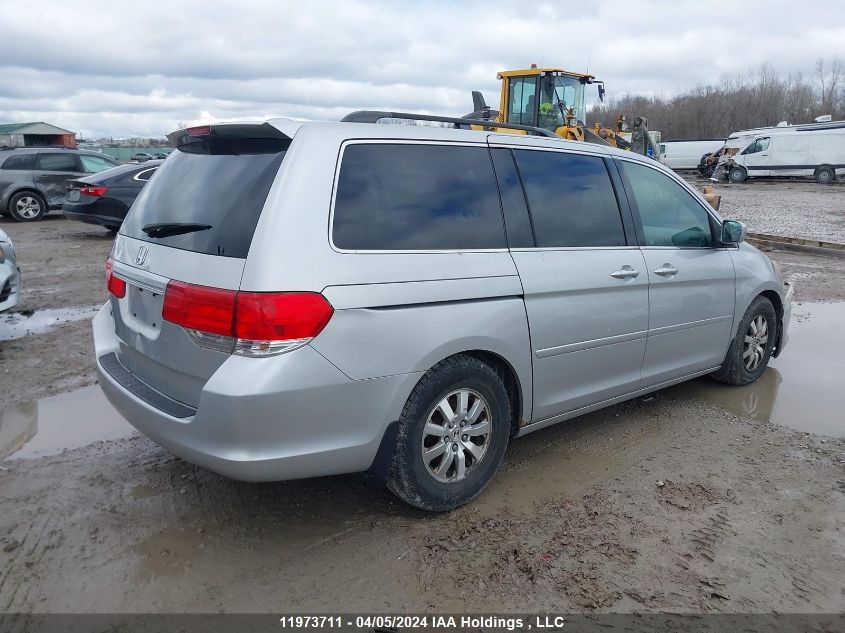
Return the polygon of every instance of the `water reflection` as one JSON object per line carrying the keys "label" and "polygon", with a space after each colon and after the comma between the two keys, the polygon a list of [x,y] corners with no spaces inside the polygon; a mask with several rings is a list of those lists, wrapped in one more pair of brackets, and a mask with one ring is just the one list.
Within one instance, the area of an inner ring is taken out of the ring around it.
{"label": "water reflection", "polygon": [[833,436],[845,436],[845,326],[845,303],[805,303],[794,307],[794,317],[790,329],[790,340],[782,355],[774,360],[756,383],[742,387],[733,387],[714,382],[708,378],[702,378],[671,388],[674,393],[686,396],[706,399],[752,419],[772,422],[804,431]]}
{"label": "water reflection", "polygon": [[134,430],[108,402],[97,385],[84,388],[35,401],[12,405],[0,410],[0,459],[32,458],[56,454],[65,450],[88,445],[97,441],[117,439],[133,434]]}
{"label": "water reflection", "polygon": [[36,402],[28,402],[22,404],[12,405],[0,410],[0,461],[4,458],[18,450],[36,435],[37,431],[38,411]]}

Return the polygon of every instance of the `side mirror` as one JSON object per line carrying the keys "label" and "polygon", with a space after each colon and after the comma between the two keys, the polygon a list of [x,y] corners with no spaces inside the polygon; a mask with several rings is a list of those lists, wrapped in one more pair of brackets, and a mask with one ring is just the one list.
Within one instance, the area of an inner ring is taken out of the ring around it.
{"label": "side mirror", "polygon": [[722,225],[722,231],[721,242],[725,244],[737,244],[744,241],[747,235],[747,228],[745,224],[739,221],[725,220]]}
{"label": "side mirror", "polygon": [[605,88],[603,84],[599,84],[598,87],[598,95],[601,103],[604,101],[605,93]]}

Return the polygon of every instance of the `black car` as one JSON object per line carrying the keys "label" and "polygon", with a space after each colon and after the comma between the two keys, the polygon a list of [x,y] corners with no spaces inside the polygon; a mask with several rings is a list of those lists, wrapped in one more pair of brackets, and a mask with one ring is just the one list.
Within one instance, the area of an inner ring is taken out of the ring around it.
{"label": "black car", "polygon": [[112,232],[117,232],[136,197],[163,161],[159,160],[151,160],[141,164],[129,164],[113,168],[90,177],[70,181],[67,185],[67,193],[62,207],[66,216],[86,223],[102,225]]}

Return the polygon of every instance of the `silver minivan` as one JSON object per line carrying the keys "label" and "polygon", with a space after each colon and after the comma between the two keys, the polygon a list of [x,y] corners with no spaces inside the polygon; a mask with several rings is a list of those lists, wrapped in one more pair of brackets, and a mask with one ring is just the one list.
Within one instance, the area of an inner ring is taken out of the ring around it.
{"label": "silver minivan", "polygon": [[93,321],[100,386],[114,406],[143,433],[177,456],[238,480],[265,481],[370,471],[407,503],[432,511],[450,510],[477,496],[499,468],[509,439],[705,373],[731,385],[753,383],[786,343],[792,293],[769,258],[745,242],[743,224],[722,220],[694,189],[655,161],[599,145],[489,131],[356,123],[299,123],[275,120],[257,124],[222,124],[182,130],[170,136],[177,147],[129,211],[105,268],[110,299]]}

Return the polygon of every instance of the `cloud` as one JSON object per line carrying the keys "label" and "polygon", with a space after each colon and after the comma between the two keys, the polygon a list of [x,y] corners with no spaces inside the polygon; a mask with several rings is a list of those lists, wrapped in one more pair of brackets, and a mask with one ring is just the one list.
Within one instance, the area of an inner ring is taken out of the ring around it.
{"label": "cloud", "polygon": [[799,11],[789,2],[741,2],[724,11],[712,3],[628,1],[512,3],[501,0],[455,3],[436,0],[405,2],[338,0],[310,3],[242,1],[236,4],[200,0],[125,2],[86,0],[83,11],[78,4],[41,0],[36,18],[24,2],[0,0],[0,121],[45,120],[89,136],[164,135],[180,122],[211,118],[258,118],[266,115],[335,120],[354,108],[409,110],[461,115],[471,110],[470,89],[482,89],[491,105],[497,103],[496,71],[536,63],[590,71],[606,81],[609,95],[630,92],[672,94],[769,61],[778,72],[812,72],[815,59],[838,53],[845,38],[845,5],[836,1],[817,3],[815,11]]}

